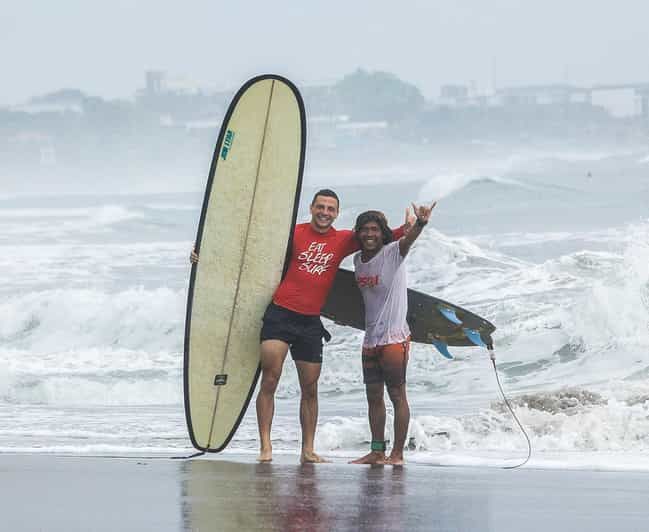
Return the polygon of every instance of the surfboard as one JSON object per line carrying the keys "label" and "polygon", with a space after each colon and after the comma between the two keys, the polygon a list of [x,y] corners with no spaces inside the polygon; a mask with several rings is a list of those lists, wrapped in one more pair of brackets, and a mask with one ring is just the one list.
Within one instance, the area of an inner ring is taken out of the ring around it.
{"label": "surfboard", "polygon": [[187,426],[192,445],[201,451],[218,452],[225,448],[235,433],[247,408],[259,376],[259,339],[263,313],[284,273],[296,218],[302,181],[306,141],[305,106],[297,88],[287,79],[272,74],[250,79],[236,94],[225,115],[216,145],[205,191],[195,245],[200,261],[192,265],[187,302],[184,350],[184,401]]}
{"label": "surfboard", "polygon": [[[496,329],[494,325],[477,315],[463,308],[448,302],[408,288],[408,323],[411,330],[411,340],[415,342],[434,345],[446,358],[453,358],[448,351],[448,346],[473,346],[488,347],[493,345],[492,334]],[[322,315],[338,324],[365,330],[365,320],[363,300],[355,280],[354,272],[341,268],[337,272],[332,289],[322,310]]]}

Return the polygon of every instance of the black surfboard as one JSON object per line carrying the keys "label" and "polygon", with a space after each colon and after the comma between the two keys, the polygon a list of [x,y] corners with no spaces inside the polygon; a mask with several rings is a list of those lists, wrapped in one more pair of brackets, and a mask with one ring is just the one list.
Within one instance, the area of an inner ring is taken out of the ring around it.
{"label": "black surfboard", "polygon": [[[493,344],[492,333],[497,329],[492,323],[467,310],[448,302],[408,288],[408,322],[411,332],[411,339],[415,342],[433,345],[447,358],[452,358],[445,347],[450,346],[478,346],[491,348]],[[337,273],[332,290],[320,314],[338,324],[364,330],[365,326],[364,305],[352,271],[340,268]]]}

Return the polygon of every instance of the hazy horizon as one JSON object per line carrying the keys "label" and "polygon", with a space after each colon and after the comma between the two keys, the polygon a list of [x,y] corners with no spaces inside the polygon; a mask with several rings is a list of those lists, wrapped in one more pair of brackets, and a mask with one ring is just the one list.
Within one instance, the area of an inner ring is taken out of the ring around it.
{"label": "hazy horizon", "polygon": [[71,87],[105,98],[130,98],[143,83],[144,70],[157,69],[198,86],[229,91],[251,76],[265,71],[284,74],[302,85],[329,84],[358,68],[388,71],[418,86],[428,99],[437,96],[440,85],[448,83],[474,84],[481,91],[497,86],[548,83],[584,84],[649,81],[649,34],[645,28],[649,7],[640,1],[622,0],[612,5],[596,5],[580,0],[565,4],[556,0],[523,7],[513,0],[450,2],[403,1],[398,7],[386,1],[301,5],[287,0],[272,3],[244,2],[221,5],[199,0],[190,0],[180,8],[169,2],[137,1],[88,4],[79,0],[64,0],[56,5],[35,1],[4,5],[0,17],[0,57],[4,66],[0,105],[19,104],[36,95]]}

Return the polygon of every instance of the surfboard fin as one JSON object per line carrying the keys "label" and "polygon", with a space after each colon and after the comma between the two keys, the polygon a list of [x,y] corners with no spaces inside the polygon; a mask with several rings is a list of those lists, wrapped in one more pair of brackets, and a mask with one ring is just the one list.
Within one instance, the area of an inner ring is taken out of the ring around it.
{"label": "surfboard fin", "polygon": [[448,350],[448,345],[444,342],[440,341],[442,340],[433,339],[431,342],[434,347],[446,358],[449,359],[453,359],[453,357]]}
{"label": "surfboard fin", "polygon": [[457,316],[454,310],[448,307],[443,306],[439,306],[438,309],[443,316],[449,321],[460,326],[462,323]]}
{"label": "surfboard fin", "polygon": [[487,346],[483,341],[481,337],[479,332],[473,329],[464,328],[463,331],[467,339],[477,346],[486,348]]}

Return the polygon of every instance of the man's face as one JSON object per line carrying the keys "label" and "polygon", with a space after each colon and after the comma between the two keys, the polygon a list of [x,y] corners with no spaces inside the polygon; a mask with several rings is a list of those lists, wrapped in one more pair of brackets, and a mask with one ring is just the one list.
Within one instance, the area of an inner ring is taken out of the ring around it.
{"label": "man's face", "polygon": [[379,251],[383,245],[383,234],[378,223],[373,221],[371,221],[362,225],[358,232],[358,238],[364,251]]}
{"label": "man's face", "polygon": [[338,202],[335,198],[326,196],[316,196],[316,197],[313,203],[310,207],[310,211],[312,216],[312,223],[318,228],[322,230],[328,229],[334,222],[338,215]]}

